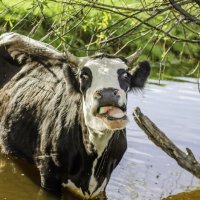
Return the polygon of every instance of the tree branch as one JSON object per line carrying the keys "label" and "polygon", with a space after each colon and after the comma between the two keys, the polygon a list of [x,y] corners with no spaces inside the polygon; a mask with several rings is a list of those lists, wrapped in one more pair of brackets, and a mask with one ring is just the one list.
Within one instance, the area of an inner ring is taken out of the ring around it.
{"label": "tree branch", "polygon": [[200,0],[192,0],[196,3],[200,6]]}
{"label": "tree branch", "polygon": [[135,120],[138,125],[146,134],[151,141],[160,148],[171,157],[175,159],[180,166],[188,171],[198,178],[200,178],[200,163],[198,162],[190,149],[186,148],[187,153],[184,152],[175,145],[153,122],[146,116],[142,113],[138,107],[133,111],[133,115]]}
{"label": "tree branch", "polygon": [[200,20],[198,19],[194,16],[189,13],[185,10],[177,3],[173,0],[169,0],[169,1],[174,8],[183,15],[186,17],[184,18],[195,23],[199,25],[200,25]]}
{"label": "tree branch", "polygon": [[[156,9],[156,12],[149,17],[143,20],[140,20],[134,16],[132,17],[136,19],[141,23],[139,23],[133,27],[118,35],[107,39],[100,42],[100,44],[102,44],[112,42],[120,38],[122,38],[135,31],[139,28],[144,24],[147,26],[150,26],[152,28],[157,29],[155,30],[161,31],[158,27],[152,26],[147,22],[159,15],[170,10],[173,6],[168,6],[162,9]],[[195,43],[199,43],[199,40],[192,40],[188,39],[178,38],[169,34],[166,34],[166,32],[162,30],[166,35],[173,39],[175,39],[181,42],[188,42]],[[192,1],[188,1],[184,2],[175,3],[180,7],[180,5],[185,5],[191,2]]]}

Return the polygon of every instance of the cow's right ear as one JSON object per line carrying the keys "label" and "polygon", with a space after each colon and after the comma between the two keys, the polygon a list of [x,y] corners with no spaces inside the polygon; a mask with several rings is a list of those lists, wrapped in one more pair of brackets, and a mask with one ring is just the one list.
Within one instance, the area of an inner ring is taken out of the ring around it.
{"label": "cow's right ear", "polygon": [[131,89],[136,88],[140,88],[141,90],[144,86],[146,81],[150,74],[151,68],[149,62],[145,61],[141,61],[143,62],[140,62],[138,66],[131,70],[130,73],[132,75],[131,78]]}
{"label": "cow's right ear", "polygon": [[66,82],[67,83],[67,87],[69,87],[70,91],[73,92],[73,91],[80,92],[80,87],[77,76],[77,72],[78,68],[77,67],[72,65],[73,64],[65,64],[63,67],[63,71]]}

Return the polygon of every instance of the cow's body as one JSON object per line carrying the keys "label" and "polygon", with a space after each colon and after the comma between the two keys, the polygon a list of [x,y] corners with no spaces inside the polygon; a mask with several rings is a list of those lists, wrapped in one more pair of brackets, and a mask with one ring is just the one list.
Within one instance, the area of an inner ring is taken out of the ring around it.
{"label": "cow's body", "polygon": [[[65,56],[48,46],[30,41],[32,50],[28,54],[25,50],[20,51],[19,46],[26,47],[27,40],[24,45],[24,38],[15,34],[7,34],[0,39],[7,39],[0,44],[1,60],[0,67],[5,75],[5,77],[0,73],[1,80],[0,101],[0,146],[3,152],[7,154],[11,153],[18,157],[24,158],[36,164],[40,172],[42,187],[50,191],[60,191],[61,186],[66,187],[71,190],[86,198],[97,196],[100,192],[104,191],[113,170],[117,165],[121,159],[127,147],[124,124],[125,119],[111,120],[111,123],[106,121],[106,125],[112,128],[94,130],[94,126],[98,126],[97,120],[99,116],[94,119],[88,113],[86,101],[90,101],[90,97],[88,91],[93,94],[90,88],[95,88],[96,91],[100,91],[99,82],[91,82],[92,87],[89,87],[88,84],[77,86],[73,77],[75,74]],[[102,56],[94,58],[92,62],[86,62],[87,66],[93,74],[98,67],[92,68],[97,59],[103,60],[104,64],[108,63],[110,58]],[[120,64],[120,59],[115,59],[115,66]],[[104,74],[107,73],[107,69],[100,73]],[[110,85],[106,91],[112,90]],[[89,88],[86,92],[85,85]],[[79,86],[81,92],[77,92]],[[8,43],[13,40],[15,43]],[[100,98],[97,94],[95,98]],[[105,101],[101,106],[105,106]],[[118,105],[123,106],[123,102]],[[45,51],[47,47],[49,51]],[[34,49],[38,49],[37,53]],[[102,127],[101,122],[99,127]]]}
{"label": "cow's body", "polygon": [[[41,166],[41,171],[46,170],[45,167],[53,169],[49,174],[55,187],[56,180],[53,179],[58,175],[62,177],[62,183],[67,187],[67,181],[70,183],[69,187],[75,184],[77,188],[81,188],[89,194],[93,192],[97,186],[103,191],[108,180],[111,172],[118,163],[122,156],[126,148],[125,130],[119,130],[114,134],[112,140],[108,142],[111,148],[106,156],[102,155],[98,157],[97,153],[93,152],[92,147],[88,147],[84,146],[85,142],[83,140],[87,141],[87,134],[84,139],[82,134],[86,129],[83,120],[81,101],[81,95],[74,93],[68,91],[64,77],[58,81],[59,74],[56,72],[56,68],[52,67],[50,72],[41,66],[43,71],[48,74],[46,78],[42,80],[34,77],[34,73],[38,74],[38,69],[33,66],[32,75],[26,75],[17,80],[18,84],[14,81],[9,83],[3,90],[1,94],[5,97],[1,103],[1,108],[6,107],[5,115],[1,115],[1,124],[4,128],[1,131],[1,145],[5,153],[11,153],[37,163],[38,166]],[[95,180],[95,176],[99,177],[98,184]],[[9,95],[10,100],[6,99]],[[38,80],[41,83],[38,85]],[[87,153],[85,148],[87,148]]]}

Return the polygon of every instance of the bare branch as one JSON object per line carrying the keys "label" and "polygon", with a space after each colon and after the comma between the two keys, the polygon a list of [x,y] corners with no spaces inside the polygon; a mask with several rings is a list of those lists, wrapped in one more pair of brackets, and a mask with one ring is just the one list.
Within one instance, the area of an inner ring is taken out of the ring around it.
{"label": "bare branch", "polygon": [[199,25],[200,25],[200,20],[198,19],[194,16],[189,13],[185,10],[177,3],[173,0],[169,0],[172,6],[183,15],[186,17],[184,18],[195,23]]}
{"label": "bare branch", "polygon": [[175,159],[180,166],[188,171],[198,178],[200,178],[200,163],[198,162],[190,149],[186,148],[187,153],[184,152],[180,149],[166,136],[164,132],[163,132],[146,116],[142,113],[138,107],[133,111],[133,115],[135,120],[138,125],[146,134],[151,141],[160,148],[171,157]]}
{"label": "bare branch", "polygon": [[[155,13],[149,17],[143,20],[138,18],[134,16],[133,18],[134,18],[141,22],[140,23],[136,25],[132,28],[123,33],[111,38],[105,40],[100,43],[102,44],[112,42],[120,38],[122,38],[126,36],[134,31],[135,31],[144,24],[148,26],[164,33],[171,38],[176,40],[180,42],[187,42],[196,43],[200,43],[200,40],[192,40],[188,39],[180,38],[173,36],[158,28],[149,24],[148,21],[149,21],[154,18],[158,15],[159,15],[167,11],[172,7],[170,6],[169,6],[164,8],[160,10],[159,10]],[[181,2],[178,4],[176,5],[182,5],[187,4],[192,1],[187,1],[185,2]]]}

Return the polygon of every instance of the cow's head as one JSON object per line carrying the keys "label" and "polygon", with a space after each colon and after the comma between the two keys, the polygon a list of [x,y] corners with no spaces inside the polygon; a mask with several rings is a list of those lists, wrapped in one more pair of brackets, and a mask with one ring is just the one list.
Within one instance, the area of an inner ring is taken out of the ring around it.
{"label": "cow's head", "polygon": [[140,63],[138,67],[131,69],[131,65],[138,55],[138,51],[137,53],[127,58],[121,58],[103,54],[90,57],[78,58],[68,53],[67,57],[69,62],[75,66],[76,76],[74,80],[72,77],[74,73],[74,69],[68,69],[71,75],[67,76],[72,80],[73,85],[77,85],[76,86],[77,91],[82,93],[83,99],[83,110],[86,126],[93,130],[97,133],[103,132],[106,130],[115,130],[124,129],[127,122],[127,117],[126,113],[127,109],[127,93],[131,90],[137,88],[143,88],[144,84],[148,77],[150,72],[150,68],[149,63],[145,61]]}

